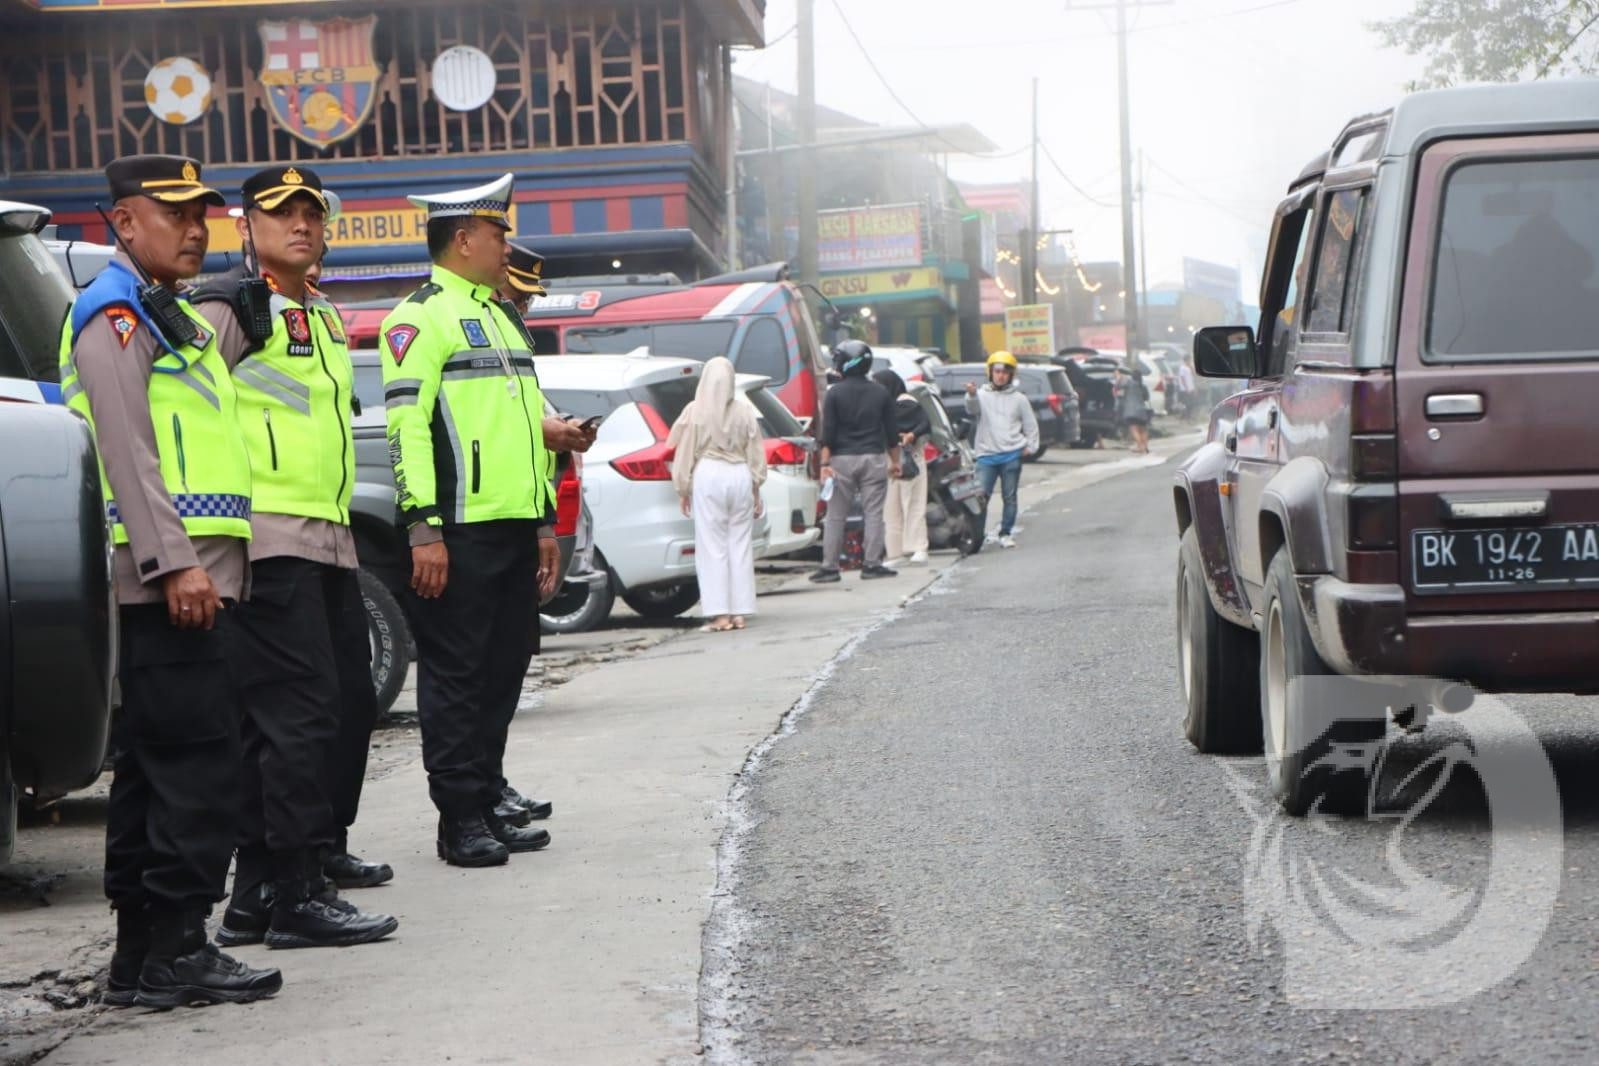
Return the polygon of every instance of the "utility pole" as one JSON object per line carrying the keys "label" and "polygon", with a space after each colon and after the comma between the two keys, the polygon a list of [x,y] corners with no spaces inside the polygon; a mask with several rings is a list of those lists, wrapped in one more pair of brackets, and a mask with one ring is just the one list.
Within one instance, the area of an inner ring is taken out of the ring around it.
{"label": "utility pole", "polygon": [[1123,246],[1124,314],[1128,360],[1134,372],[1142,374],[1135,353],[1145,345],[1140,309],[1137,240],[1134,224],[1134,184],[1130,113],[1127,12],[1129,7],[1169,6],[1175,0],[1115,0],[1114,5],[1099,4],[1093,5],[1068,4],[1068,11],[1106,10],[1113,5],[1115,11],[1118,58],[1118,87],[1120,130],[1121,201]]}
{"label": "utility pole", "polygon": [[1143,150],[1138,150],[1138,184],[1137,188],[1139,245],[1138,254],[1139,278],[1139,322],[1147,330],[1149,322],[1148,309],[1148,274],[1146,197],[1147,175]]}
{"label": "utility pole", "polygon": [[741,268],[739,244],[738,185],[738,133],[737,102],[734,92],[733,63],[733,50],[731,44],[723,47],[723,85],[726,93],[727,119],[724,133],[726,138],[725,197],[725,232],[726,266],[729,271],[736,271]]}
{"label": "utility pole", "polygon": [[[819,237],[815,152],[813,148],[805,147],[801,151],[797,181],[798,248],[799,252],[798,272],[800,281],[814,285],[819,283],[818,243]],[[798,92],[799,100],[798,133],[801,146],[813,146],[816,141],[815,22],[815,0],[798,0],[797,10]]]}
{"label": "utility pole", "polygon": [[1037,243],[1041,226],[1039,185],[1039,81],[1036,76],[1032,82],[1032,132],[1029,224],[1021,236],[1020,267],[1022,274],[1020,291],[1025,305],[1036,305],[1038,297],[1037,277],[1038,269]]}

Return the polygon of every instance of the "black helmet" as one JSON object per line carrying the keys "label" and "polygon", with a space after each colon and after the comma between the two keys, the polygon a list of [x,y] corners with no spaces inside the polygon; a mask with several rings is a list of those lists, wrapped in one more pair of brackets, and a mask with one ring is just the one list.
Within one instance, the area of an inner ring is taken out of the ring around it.
{"label": "black helmet", "polygon": [[832,351],[834,367],[842,376],[864,376],[870,371],[872,360],[872,352],[870,346],[860,340],[847,340],[836,345]]}

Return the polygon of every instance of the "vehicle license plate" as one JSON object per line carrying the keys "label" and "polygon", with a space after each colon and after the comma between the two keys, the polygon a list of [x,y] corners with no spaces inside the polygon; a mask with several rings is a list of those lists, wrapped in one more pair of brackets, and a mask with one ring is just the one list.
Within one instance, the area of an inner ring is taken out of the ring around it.
{"label": "vehicle license plate", "polygon": [[1412,534],[1413,588],[1419,592],[1476,592],[1564,586],[1599,585],[1599,524],[1574,524],[1521,528],[1440,530],[1415,530]]}

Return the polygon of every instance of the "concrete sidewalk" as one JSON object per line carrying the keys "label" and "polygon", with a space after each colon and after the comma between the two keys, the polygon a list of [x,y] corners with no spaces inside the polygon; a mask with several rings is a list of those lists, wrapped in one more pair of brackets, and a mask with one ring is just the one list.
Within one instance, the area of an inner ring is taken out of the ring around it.
{"label": "concrete sidewalk", "polygon": [[[583,1063],[688,1062],[700,1054],[696,1001],[702,930],[709,912],[728,793],[750,749],[764,739],[850,639],[928,585],[955,557],[941,554],[930,567],[903,570],[898,579],[817,587],[796,576],[760,599],[761,613],[742,634],[684,633],[590,670],[532,700],[514,724],[506,759],[512,780],[555,801],[551,848],[495,869],[462,872],[434,857],[434,819],[419,758],[399,758],[366,788],[355,850],[396,866],[392,885],[349,895],[362,906],[395,913],[402,925],[390,942],[352,949],[273,952],[261,947],[240,949],[240,958],[283,968],[286,988],[276,999],[248,1006],[159,1013],[136,1010],[102,1012],[42,1061],[52,1064],[171,1062],[224,1053],[231,1066],[263,1063],[516,1062]],[[1036,507],[1055,495],[1161,459],[1103,456],[1031,467],[1023,481],[1023,507]],[[96,892],[72,891],[69,904],[31,914],[33,935],[111,925]],[[1170,452],[1190,441],[1178,438],[1159,450]]]}

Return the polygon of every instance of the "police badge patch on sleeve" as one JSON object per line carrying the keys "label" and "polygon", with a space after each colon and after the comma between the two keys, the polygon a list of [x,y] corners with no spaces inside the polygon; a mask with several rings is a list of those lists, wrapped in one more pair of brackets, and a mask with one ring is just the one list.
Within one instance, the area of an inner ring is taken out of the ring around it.
{"label": "police badge patch on sleeve", "polygon": [[126,348],[138,327],[138,320],[135,314],[127,308],[119,306],[108,308],[105,313],[122,347]]}
{"label": "police badge patch on sleeve", "polygon": [[420,332],[417,326],[407,324],[393,326],[385,332],[384,337],[389,347],[396,365],[402,364],[410,346],[413,344]]}
{"label": "police badge patch on sleeve", "polygon": [[481,322],[476,319],[461,319],[461,323],[468,345],[473,348],[487,348],[492,345]]}
{"label": "police badge patch on sleeve", "polygon": [[294,308],[287,308],[282,313],[288,337],[287,354],[291,356],[311,356],[314,352],[311,330],[308,314],[304,309]]}

